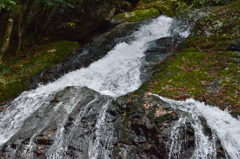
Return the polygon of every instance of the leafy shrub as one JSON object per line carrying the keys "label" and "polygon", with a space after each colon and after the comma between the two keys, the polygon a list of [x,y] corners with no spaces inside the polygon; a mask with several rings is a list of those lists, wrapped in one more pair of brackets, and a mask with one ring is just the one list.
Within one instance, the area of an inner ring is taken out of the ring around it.
{"label": "leafy shrub", "polygon": [[13,6],[17,5],[15,4],[17,3],[12,0],[0,0],[0,11],[1,13],[1,9],[11,10],[13,7]]}

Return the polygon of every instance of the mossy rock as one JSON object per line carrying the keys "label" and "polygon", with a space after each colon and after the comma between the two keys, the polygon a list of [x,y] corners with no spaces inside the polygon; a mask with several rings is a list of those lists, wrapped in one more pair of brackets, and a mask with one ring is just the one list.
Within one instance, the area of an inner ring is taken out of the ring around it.
{"label": "mossy rock", "polygon": [[155,8],[159,10],[159,12],[170,17],[171,17],[175,16],[174,11],[177,6],[177,2],[173,0],[167,0],[163,1],[155,0],[140,0],[137,5],[135,9],[142,9]]}
{"label": "mossy rock", "polygon": [[22,76],[16,76],[6,79],[5,83],[2,83],[5,81],[0,81],[0,105],[1,103],[1,102],[12,98],[16,97],[16,94],[17,95],[25,89],[27,88],[25,88],[26,82],[26,77]]}
{"label": "mossy rock", "polygon": [[240,31],[239,33],[240,27],[240,14],[239,9],[240,5],[240,1],[237,1],[230,4],[223,6],[213,7],[207,11],[211,13],[208,16],[201,18],[197,21],[193,30],[194,34],[197,35],[207,35],[208,37],[213,36],[228,36],[232,37],[232,39],[240,38]]}
{"label": "mossy rock", "polygon": [[177,6],[175,10],[175,14],[178,16],[187,16],[187,17],[196,11],[203,10],[203,8],[208,8],[212,6],[219,6],[228,4],[235,0],[200,0],[196,1],[188,0],[180,0],[182,1],[177,1]]}
{"label": "mossy rock", "polygon": [[40,46],[36,49],[30,53],[29,53],[27,58],[21,59],[18,58],[12,59],[12,63],[6,64],[0,66],[1,71],[0,72],[0,103],[3,101],[11,99],[16,97],[18,94],[27,89],[26,85],[27,81],[30,77],[31,76],[41,72],[42,71],[46,68],[58,63],[62,62],[68,55],[72,53],[73,49],[80,47],[80,46],[77,42],[63,41],[57,41],[47,45],[41,46]]}
{"label": "mossy rock", "polygon": [[154,8],[157,8],[160,12],[161,13],[170,17],[171,17],[175,16],[175,12],[174,14],[172,7],[170,5],[162,4],[158,4],[154,5]]}
{"label": "mossy rock", "polygon": [[149,9],[140,10],[136,10],[129,12],[121,13],[113,17],[116,19],[121,22],[133,22],[142,20],[150,18],[154,16],[156,16],[160,15],[160,13],[157,9],[153,8],[149,8]]}
{"label": "mossy rock", "polygon": [[179,47],[179,52],[160,65],[155,67],[156,71],[152,80],[152,87],[151,92],[179,100],[183,100],[187,98],[194,98],[212,105],[218,106],[222,109],[228,108],[233,114],[240,114],[240,75],[239,58],[238,53],[232,51],[228,51],[229,46],[239,40],[240,36],[240,28],[238,24],[240,20],[240,15],[239,11],[240,1],[238,0],[227,5],[211,7],[207,11],[209,14],[199,19],[195,24],[192,35]]}
{"label": "mossy rock", "polygon": [[155,4],[159,3],[159,0],[139,0],[139,1],[136,6],[135,9],[145,9],[152,8]]}
{"label": "mossy rock", "polygon": [[120,9],[121,12],[128,12],[132,10],[132,4],[129,2],[127,1],[126,0]]}

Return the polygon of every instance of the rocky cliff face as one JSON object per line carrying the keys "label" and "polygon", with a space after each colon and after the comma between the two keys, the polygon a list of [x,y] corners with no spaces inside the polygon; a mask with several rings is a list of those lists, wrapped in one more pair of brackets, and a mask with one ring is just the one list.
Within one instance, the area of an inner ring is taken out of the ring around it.
{"label": "rocky cliff face", "polygon": [[[110,1],[99,1],[87,0],[89,1],[83,0],[85,1],[76,1],[73,5],[73,7],[62,8],[61,6],[42,6],[42,4],[35,4],[29,8],[36,8],[37,10],[32,9],[26,17],[26,19],[31,17],[32,21],[29,21],[31,26],[32,24],[35,30],[39,30],[41,36],[50,40],[65,40],[76,41],[86,37],[90,33],[104,26],[110,20],[123,4],[124,0]],[[34,14],[34,18],[30,16]]]}
{"label": "rocky cliff face", "polygon": [[[85,38],[91,33],[99,29],[102,29],[121,7],[124,3],[124,0],[117,0],[113,1],[105,0],[102,1],[90,0],[72,1],[67,3],[68,5],[53,1],[55,3],[51,3],[43,1],[39,1],[35,0],[30,2],[26,0],[20,4],[12,11],[14,15],[14,26],[13,33],[11,39],[11,45],[16,48],[19,44],[20,38],[21,38],[22,49],[26,49],[34,45],[39,43],[50,42],[59,40],[80,41]],[[1,28],[4,28],[5,23],[8,17],[8,13],[2,14],[1,21]],[[14,54],[16,50],[14,49],[9,50]],[[4,34],[3,32],[0,34]]]}

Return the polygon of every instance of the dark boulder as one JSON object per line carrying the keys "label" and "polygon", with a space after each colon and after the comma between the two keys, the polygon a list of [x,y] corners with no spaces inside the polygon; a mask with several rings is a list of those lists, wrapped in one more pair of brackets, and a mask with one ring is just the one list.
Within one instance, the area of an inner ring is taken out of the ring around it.
{"label": "dark boulder", "polygon": [[229,51],[240,51],[240,41],[238,41],[233,44],[231,44],[228,48]]}
{"label": "dark boulder", "polygon": [[[112,100],[106,96],[102,96],[98,93],[85,87],[66,87],[65,89],[55,94],[48,97],[48,101],[32,114],[28,116],[17,133],[14,134],[8,142],[0,146],[0,158],[16,158],[23,159],[21,158],[41,159],[58,157],[63,158],[88,158],[89,148],[88,146],[90,142],[96,138],[95,131],[100,127],[95,126],[99,119],[102,108],[107,102]],[[106,127],[105,127],[108,131],[103,132],[108,136],[112,132],[111,121],[112,117],[105,120],[110,120]],[[97,131],[101,133],[102,129]]]}
{"label": "dark boulder", "polygon": [[[179,115],[173,110],[169,109],[169,105],[158,98],[154,96],[145,94],[133,94],[125,97],[121,97],[117,99],[115,107],[120,107],[118,111],[120,115],[115,123],[115,135],[118,139],[113,148],[113,158],[144,158],[159,159],[168,158],[169,146],[171,139],[170,139],[172,127],[179,118]],[[186,135],[192,136],[191,137],[186,140],[186,146],[189,146],[188,152],[193,145],[194,141],[192,130],[189,126],[189,130],[185,131]],[[192,151],[187,155],[185,151],[181,153],[187,158],[190,158]]]}
{"label": "dark boulder", "polygon": [[179,36],[170,36],[168,37],[164,37],[160,39],[153,41],[149,43],[149,49],[145,52],[146,56],[146,58],[150,58],[149,56],[154,53],[161,54],[172,53],[176,53],[177,51],[177,49],[181,43],[186,39]]}
{"label": "dark boulder", "polygon": [[166,37],[161,38],[148,43],[148,48],[145,52],[146,55],[142,63],[141,70],[141,77],[140,77],[143,82],[147,81],[151,75],[155,70],[153,70],[153,67],[157,64],[164,60],[168,56],[177,52],[177,49],[182,43],[185,39],[177,35],[176,36],[172,36]]}

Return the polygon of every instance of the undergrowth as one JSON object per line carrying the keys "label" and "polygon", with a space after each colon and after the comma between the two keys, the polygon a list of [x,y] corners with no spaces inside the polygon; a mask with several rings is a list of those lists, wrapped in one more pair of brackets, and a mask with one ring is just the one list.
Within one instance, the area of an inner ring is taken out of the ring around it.
{"label": "undergrowth", "polygon": [[0,65],[0,103],[6,100],[11,99],[15,97],[21,92],[27,89],[26,84],[27,81],[31,76],[41,72],[42,71],[46,68],[58,63],[62,62],[63,59],[67,56],[72,53],[73,49],[80,47],[78,43],[76,42],[62,41],[58,41],[47,45],[41,46],[40,46],[33,51],[29,53],[29,56],[25,58],[20,58],[16,57],[10,60],[11,62]]}

